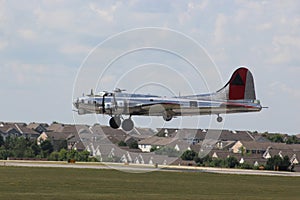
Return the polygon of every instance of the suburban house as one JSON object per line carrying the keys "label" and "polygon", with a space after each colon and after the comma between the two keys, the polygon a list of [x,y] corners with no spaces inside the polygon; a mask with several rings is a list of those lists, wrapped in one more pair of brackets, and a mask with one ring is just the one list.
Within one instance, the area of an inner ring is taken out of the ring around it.
{"label": "suburban house", "polygon": [[46,123],[39,123],[31,122],[33,123],[29,123],[27,126],[27,128],[31,129],[41,134],[42,133],[46,131],[48,130],[46,129],[50,126]]}
{"label": "suburban house", "polygon": [[282,159],[284,156],[288,156],[292,165],[299,165],[300,149],[300,144],[287,144],[283,143],[265,142],[253,142],[239,141],[235,143],[231,149],[233,153],[242,155],[244,158],[257,156],[257,160],[259,158],[265,159],[265,163],[269,157],[270,158],[274,156],[275,155],[279,155]]}
{"label": "suburban house", "polygon": [[238,153],[245,154],[243,153],[250,154],[258,154],[262,155],[264,154],[266,150],[271,144],[270,142],[266,143],[264,142],[246,141],[237,141],[231,148],[230,150],[234,153]]}
{"label": "suburban house", "polygon": [[85,147],[82,142],[78,134],[78,131],[81,126],[86,126],[84,125],[76,125],[64,124],[54,123],[47,127],[47,131],[46,131],[41,134],[40,135],[37,140],[38,144],[40,144],[42,140],[43,141],[47,140],[47,139],[51,141],[53,145],[55,150],[56,150],[64,143],[62,142],[66,142],[68,150],[69,149],[74,149],[80,151],[86,150],[85,149]]}
{"label": "suburban house", "polygon": [[142,151],[143,152],[150,152],[151,150],[151,148],[156,148],[158,149],[167,145],[173,142],[174,140],[174,138],[164,137],[153,136],[148,138],[147,138],[138,142],[138,146]]}
{"label": "suburban house", "polygon": [[27,128],[27,127],[26,123],[16,123],[13,122],[9,123],[0,123],[0,131],[3,138],[5,139],[9,136],[21,137],[19,136],[25,137],[31,139],[37,139],[37,138],[40,134],[37,132],[31,129]]}

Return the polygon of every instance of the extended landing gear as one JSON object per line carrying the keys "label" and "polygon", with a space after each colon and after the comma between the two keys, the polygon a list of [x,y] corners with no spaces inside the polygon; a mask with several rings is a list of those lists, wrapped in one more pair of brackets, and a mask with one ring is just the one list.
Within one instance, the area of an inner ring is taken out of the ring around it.
{"label": "extended landing gear", "polygon": [[163,119],[166,121],[170,121],[173,117],[173,115],[167,112],[166,111],[163,115]]}
{"label": "extended landing gear", "polygon": [[129,119],[125,119],[122,123],[122,129],[125,131],[131,131],[133,129],[134,125],[133,120],[132,122],[131,118],[127,118]]}
{"label": "extended landing gear", "polygon": [[218,115],[217,119],[217,123],[218,121],[219,123],[223,121],[223,118],[222,117]]}
{"label": "extended landing gear", "polygon": [[118,129],[119,128],[121,124],[121,120],[120,117],[116,116],[114,117],[112,117],[109,121],[109,123],[110,127],[114,129]]}
{"label": "extended landing gear", "polygon": [[121,126],[123,130],[129,132],[127,131],[131,131],[134,127],[134,123],[131,118],[125,119],[122,123],[121,120],[120,116],[116,116],[112,117],[109,121],[109,124],[111,128],[116,129],[117,129]]}

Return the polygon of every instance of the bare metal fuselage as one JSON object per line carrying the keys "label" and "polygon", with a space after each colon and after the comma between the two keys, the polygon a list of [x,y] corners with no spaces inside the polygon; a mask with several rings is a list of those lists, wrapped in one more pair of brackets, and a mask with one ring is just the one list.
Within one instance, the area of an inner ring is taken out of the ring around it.
{"label": "bare metal fuselage", "polygon": [[97,95],[91,95],[79,98],[74,102],[74,106],[78,109],[78,114],[87,114],[91,113],[102,114],[107,114],[112,116],[117,115],[130,115],[161,116],[166,112],[173,116],[184,116],[203,115],[231,113],[252,112],[260,111],[262,108],[258,100],[214,100],[209,97],[211,96],[204,96],[195,98],[187,97],[174,97],[168,98],[150,95],[120,93],[106,93],[101,96]]}

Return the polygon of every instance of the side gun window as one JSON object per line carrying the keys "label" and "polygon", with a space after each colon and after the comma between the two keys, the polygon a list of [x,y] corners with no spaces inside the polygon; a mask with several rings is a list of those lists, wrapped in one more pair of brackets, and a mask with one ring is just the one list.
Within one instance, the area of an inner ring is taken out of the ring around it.
{"label": "side gun window", "polygon": [[190,107],[198,107],[197,101],[190,101]]}

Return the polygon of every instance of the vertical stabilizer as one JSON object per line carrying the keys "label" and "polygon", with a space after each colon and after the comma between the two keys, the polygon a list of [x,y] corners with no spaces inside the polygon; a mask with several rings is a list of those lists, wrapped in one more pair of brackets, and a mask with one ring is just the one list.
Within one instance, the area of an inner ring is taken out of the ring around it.
{"label": "vertical stabilizer", "polygon": [[242,99],[255,100],[256,98],[254,84],[254,82],[252,74],[247,68],[243,67],[236,69],[232,75],[229,81],[223,88],[216,92],[219,93],[225,93],[226,95],[226,99],[231,100],[244,100]]}

